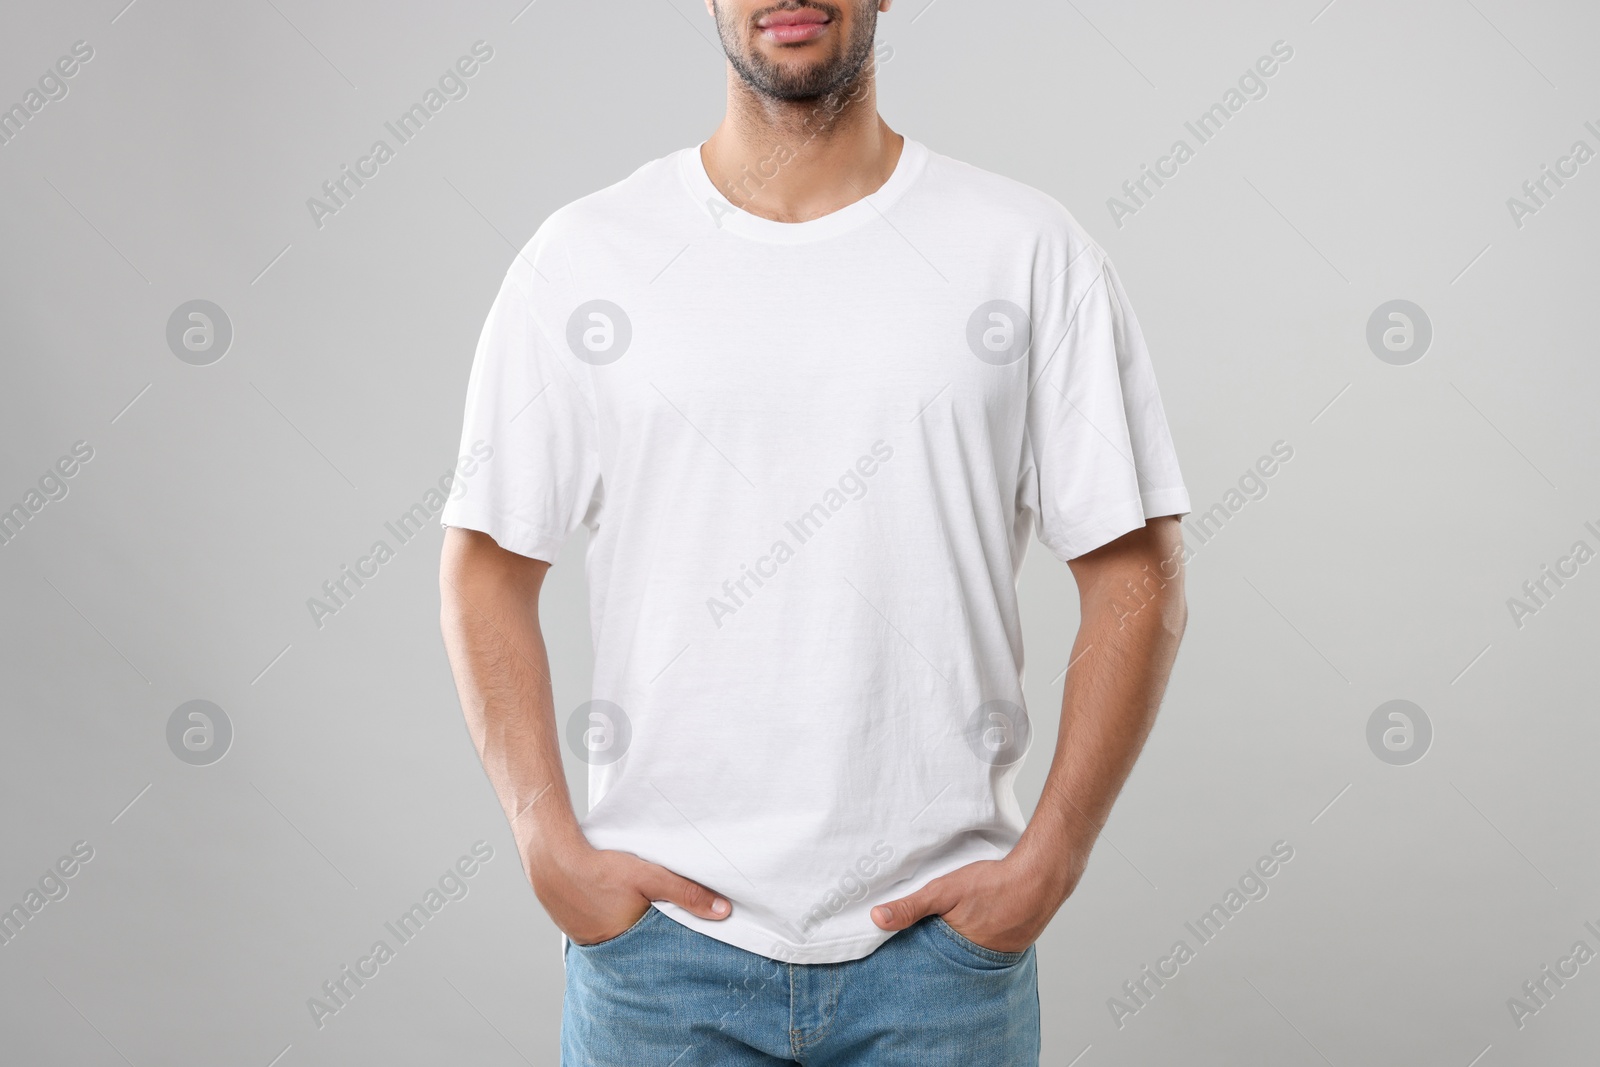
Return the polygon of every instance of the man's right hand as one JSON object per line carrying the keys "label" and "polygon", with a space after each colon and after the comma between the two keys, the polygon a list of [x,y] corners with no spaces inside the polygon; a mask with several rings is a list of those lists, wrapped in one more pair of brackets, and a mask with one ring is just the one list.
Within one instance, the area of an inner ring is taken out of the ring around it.
{"label": "man's right hand", "polygon": [[732,912],[730,903],[710,890],[671,871],[626,852],[595,849],[583,841],[534,857],[528,865],[533,890],[553,921],[575,945],[593,945],[620,935],[645,915],[652,901],[669,901],[706,920],[723,920]]}
{"label": "man's right hand", "polygon": [[644,916],[652,901],[669,901],[706,920],[725,919],[732,905],[706,888],[629,853],[595,850],[583,836],[572,807],[561,757],[547,653],[538,620],[538,597],[550,563],[502,549],[487,533],[451,527],[446,531],[440,571],[441,625],[468,728],[508,820],[536,895],[558,927],[575,943],[589,946],[619,935]]}

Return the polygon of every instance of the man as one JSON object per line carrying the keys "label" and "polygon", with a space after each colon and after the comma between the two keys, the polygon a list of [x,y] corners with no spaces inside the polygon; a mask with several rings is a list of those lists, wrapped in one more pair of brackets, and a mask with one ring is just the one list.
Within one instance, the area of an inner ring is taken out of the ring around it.
{"label": "man", "polygon": [[[464,441],[491,443],[495,458],[444,511],[443,628],[467,719],[539,900],[566,936],[563,1064],[1021,1065],[1039,1060],[1035,941],[1073,888],[1152,723],[1184,626],[1178,519],[1189,508],[1142,335],[1107,256],[1049,196],[943,157],[892,131],[876,113],[872,61],[877,16],[891,0],[707,0],[729,61],[727,116],[713,135],[551,215],[510,268],[482,332],[468,388]],[[1025,820],[1011,789],[1031,732],[1024,710],[1016,577],[1032,531],[1074,571],[1083,604],[1053,763],[1037,810]],[[545,570],[577,526],[587,527],[595,699],[558,724],[536,605]],[[575,817],[559,757],[564,732],[589,763],[589,814]]]}

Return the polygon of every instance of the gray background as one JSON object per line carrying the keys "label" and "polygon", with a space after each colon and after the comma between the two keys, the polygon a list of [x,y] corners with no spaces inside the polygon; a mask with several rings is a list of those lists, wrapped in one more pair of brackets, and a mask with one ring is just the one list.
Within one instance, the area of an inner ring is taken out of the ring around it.
{"label": "gray background", "polygon": [[[0,953],[1,1059],[18,1064],[554,1063],[562,982],[557,933],[536,905],[462,724],[436,627],[438,529],[411,543],[319,630],[305,603],[452,466],[472,344],[512,252],[553,209],[711,131],[721,112],[724,66],[699,0],[390,2],[98,0],[10,7],[0,19],[0,102],[8,106],[80,38],[96,55],[0,154],[4,386],[0,396],[0,506],[10,507],[80,438],[95,456],[0,554],[5,724],[0,905],[10,907],[80,839],[95,855]],[[1594,1062],[1600,963],[1591,963],[1519,1030],[1505,1001],[1600,923],[1594,645],[1600,563],[1589,564],[1519,630],[1505,602],[1599,522],[1594,316],[1600,161],[1592,162],[1519,230],[1505,202],[1600,120],[1599,9],[1573,0],[1316,0],[1217,4],[904,0],[883,21],[882,110],[892,125],[945,153],[1039,186],[1064,202],[1114,257],[1150,340],[1194,504],[1208,509],[1279,439],[1295,456],[1191,563],[1192,621],[1161,720],[1081,884],[1039,946],[1046,1064],[1559,1065]],[[1044,773],[1076,609],[1070,573],[1035,544],[1022,580],[1036,741],[1020,790],[1029,810]],[[469,888],[319,1030],[305,1004],[479,839],[496,851]],[[304,204],[480,38],[495,56],[348,206],[318,230]],[[1118,229],[1104,204],[1280,38],[1296,55],[1150,203]],[[1106,1004],[1280,839],[1296,856],[1196,959],[1119,1030]],[[544,612],[563,712],[586,700],[589,659],[579,538],[552,572]],[[167,316],[192,298],[220,304],[236,331],[226,358],[206,367],[180,362],[164,340]],[[224,707],[236,733],[225,759],[205,767],[181,763],[165,742],[172,710],[197,697]],[[1387,365],[1364,340],[1372,310],[1401,297],[1426,309],[1435,339],[1419,363]],[[1368,749],[1368,716],[1398,697],[1425,708],[1435,733],[1426,759],[1394,767]]]}

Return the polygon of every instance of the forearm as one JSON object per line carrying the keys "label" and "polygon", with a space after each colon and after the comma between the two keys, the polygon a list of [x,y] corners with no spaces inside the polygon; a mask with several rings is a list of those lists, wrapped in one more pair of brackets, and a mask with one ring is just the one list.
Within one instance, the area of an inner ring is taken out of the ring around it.
{"label": "forearm", "polygon": [[[1173,528],[1155,527],[1143,552],[1112,561],[1081,583],[1082,617],[1064,689],[1056,749],[1038,805],[1018,849],[1052,864],[1065,859],[1080,866],[1070,876],[1075,879],[1145,743],[1158,711],[1185,626],[1186,615],[1181,568],[1176,563],[1182,539]],[[1153,558],[1168,562],[1164,567],[1149,565],[1152,548],[1160,551]],[[1137,583],[1139,599],[1129,597],[1128,582]],[[1151,581],[1152,574],[1159,571],[1161,581]]]}
{"label": "forearm", "polygon": [[551,847],[569,844],[581,837],[562,765],[547,655],[538,620],[537,600],[542,568],[531,580],[524,574],[508,575],[478,546],[449,542],[484,536],[451,529],[441,572],[441,627],[468,729],[511,828],[525,866],[531,871],[533,857]]}
{"label": "forearm", "polygon": [[1150,731],[1173,664],[1186,619],[1181,569],[1182,539],[1175,519],[1159,518],[1117,540],[1070,562],[1079,587],[1082,617],[1063,694],[1060,730],[1052,764],[1034,814],[1017,844],[1003,860],[974,862],[933,880],[911,894],[873,908],[874,922],[885,931],[905,929],[925,915],[937,914],[983,946],[1018,952],[1034,942],[1079,882],[1094,842]]}

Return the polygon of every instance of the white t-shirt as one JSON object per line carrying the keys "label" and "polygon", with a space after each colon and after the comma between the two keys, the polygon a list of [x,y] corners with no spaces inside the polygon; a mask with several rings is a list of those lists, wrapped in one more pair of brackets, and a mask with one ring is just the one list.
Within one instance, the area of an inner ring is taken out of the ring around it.
{"label": "white t-shirt", "polygon": [[1026,824],[1012,787],[1027,740],[1016,580],[1031,531],[1063,561],[1189,506],[1142,334],[1107,255],[1049,195],[937,154],[908,138],[894,174],[877,193],[814,221],[780,224],[736,209],[707,178],[697,145],[644,165],[623,181],[555,211],[512,264],[483,328],[468,386],[462,449],[486,441],[495,455],[444,509],[443,523],[484,532],[509,551],[550,562],[581,523],[591,534],[586,561],[595,662],[591,704],[558,711],[558,726],[590,762],[587,839],[664,865],[728,897],[732,917],[714,923],[659,904],[684,925],[743,949],[797,963],[838,962],[865,956],[887,939],[868,911],[966,863],[1005,856]]}

